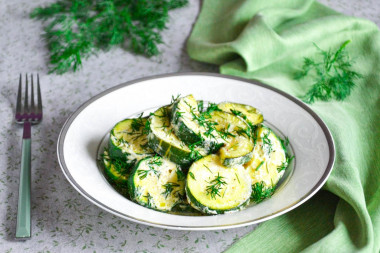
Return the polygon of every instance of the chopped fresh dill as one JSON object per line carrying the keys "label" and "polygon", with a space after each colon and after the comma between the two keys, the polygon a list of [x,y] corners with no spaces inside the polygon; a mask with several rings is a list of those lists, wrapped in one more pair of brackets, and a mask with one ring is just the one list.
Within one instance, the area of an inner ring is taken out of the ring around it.
{"label": "chopped fresh dill", "polygon": [[220,176],[218,172],[218,174],[215,178],[209,182],[210,184],[210,185],[206,187],[206,191],[207,195],[211,195],[212,200],[213,199],[216,199],[216,195],[217,196],[221,197],[220,192],[225,184],[226,186],[227,184],[223,179],[225,178],[221,176]]}
{"label": "chopped fresh dill", "polygon": [[166,199],[173,191],[175,186],[176,187],[179,187],[180,185],[176,183],[170,182],[167,183],[162,186],[165,188],[165,191],[161,193],[165,196]]}
{"label": "chopped fresh dill", "polygon": [[203,100],[199,100],[201,101],[198,101],[198,108],[199,112],[203,112],[204,110],[204,104]]}
{"label": "chopped fresh dill", "polygon": [[258,182],[252,185],[252,189],[251,200],[256,203],[259,203],[265,199],[269,197],[274,193],[275,189],[275,187],[267,188],[265,187],[263,182],[261,181],[262,182]]}
{"label": "chopped fresh dill", "polygon": [[143,113],[142,113],[137,117],[139,118],[133,118],[132,121],[131,126],[133,131],[136,132],[140,132],[140,129],[145,126],[145,124],[142,118]]}
{"label": "chopped fresh dill", "polygon": [[208,166],[204,164],[204,168],[205,166],[209,172],[212,173],[212,172]]}
{"label": "chopped fresh dill", "polygon": [[106,154],[102,154],[102,157],[104,161],[110,163],[114,170],[123,175],[129,174],[131,165],[134,161],[129,161],[125,159],[117,158],[110,158],[108,155],[108,151],[106,156]]}
{"label": "chopped fresh dill", "polygon": [[238,127],[238,129],[236,131],[237,134],[241,136],[245,136],[244,135],[249,138],[253,137],[252,136],[252,131],[249,125],[247,128]]}
{"label": "chopped fresh dill", "polygon": [[185,179],[185,175],[180,168],[177,167],[176,173],[177,175],[177,180],[180,181],[184,181]]}
{"label": "chopped fresh dill", "polygon": [[147,200],[147,207],[152,208],[156,207],[155,206],[153,203],[153,197],[149,194],[151,193],[146,193],[148,194],[142,197],[145,197]]}
{"label": "chopped fresh dill", "polygon": [[203,157],[199,151],[195,148],[202,143],[202,140],[201,140],[199,141],[198,141],[192,144],[188,145],[188,147],[190,150],[190,158],[195,161],[198,160]]}
{"label": "chopped fresh dill", "polygon": [[218,106],[217,104],[213,103],[209,103],[206,109],[203,113],[209,116],[210,118],[211,116],[210,114],[215,111],[222,111]]}
{"label": "chopped fresh dill", "polygon": [[150,126],[151,124],[150,120],[147,120],[145,123],[143,130],[143,134],[149,134],[150,130]]}
{"label": "chopped fresh dill", "polygon": [[270,133],[270,131],[268,131],[263,135],[262,139],[263,143],[263,148],[265,152],[269,155],[272,151],[272,143],[269,137],[268,137]]}
{"label": "chopped fresh dill", "polygon": [[181,94],[177,94],[177,96],[172,95],[171,99],[171,103],[169,104],[172,104],[178,100],[180,98]]}
{"label": "chopped fresh dill", "polygon": [[289,144],[289,140],[287,136],[286,135],[285,139],[282,139],[280,138],[281,143],[284,150],[286,150],[286,148]]}
{"label": "chopped fresh dill", "polygon": [[240,185],[240,180],[236,172],[235,175]]}
{"label": "chopped fresh dill", "polygon": [[192,172],[188,172],[188,173],[193,180],[197,180],[196,179],[194,175]]}
{"label": "chopped fresh dill", "polygon": [[235,137],[237,136],[228,131],[228,128],[230,127],[225,128],[227,129],[223,129],[217,130],[217,131],[219,135],[222,139],[227,140],[228,137]]}
{"label": "chopped fresh dill", "polygon": [[183,113],[184,115],[184,112],[176,111],[176,117],[181,118],[182,116]]}
{"label": "chopped fresh dill", "polygon": [[341,101],[350,95],[351,91],[357,85],[353,82],[357,79],[362,77],[362,75],[352,70],[351,69],[353,61],[350,59],[348,54],[345,49],[351,40],[347,40],[341,45],[337,51],[333,52],[331,50],[325,51],[321,49],[315,44],[314,45],[318,50],[321,59],[304,58],[304,63],[301,71],[298,71],[295,75],[295,79],[298,80],[305,77],[313,72],[314,74],[314,83],[304,96],[300,98],[305,102],[311,104],[315,102],[316,100],[327,101],[334,99]]}
{"label": "chopped fresh dill", "polygon": [[155,174],[155,175],[159,177],[160,173],[159,172],[155,167],[156,166],[161,166],[163,162],[161,157],[156,155],[157,156],[151,157],[153,158],[149,160],[147,164],[149,169],[145,170],[139,169],[137,172],[138,175],[140,180],[142,180],[146,178],[151,172]]}
{"label": "chopped fresh dill", "polygon": [[247,119],[246,115],[244,114],[240,111],[232,109],[230,109],[231,113],[237,116],[239,116],[245,120]]}
{"label": "chopped fresh dill", "polygon": [[255,171],[258,171],[260,168],[264,163],[264,161],[260,161],[262,162],[256,167]]}
{"label": "chopped fresh dill", "polygon": [[294,158],[294,156],[289,157],[286,153],[286,161],[281,164],[281,166],[277,168],[277,171],[280,172],[286,169]]}

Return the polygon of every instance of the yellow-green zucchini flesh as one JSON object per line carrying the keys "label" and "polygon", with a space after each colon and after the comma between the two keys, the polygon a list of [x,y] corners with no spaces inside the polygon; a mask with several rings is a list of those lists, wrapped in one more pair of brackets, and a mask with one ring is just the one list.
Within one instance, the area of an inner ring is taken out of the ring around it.
{"label": "yellow-green zucchini flesh", "polygon": [[186,190],[187,198],[193,208],[207,214],[219,214],[241,210],[248,204],[251,194],[251,179],[246,169],[240,165],[231,167],[227,167],[222,164],[218,155],[213,154],[205,157],[193,163],[189,170],[187,177]]}

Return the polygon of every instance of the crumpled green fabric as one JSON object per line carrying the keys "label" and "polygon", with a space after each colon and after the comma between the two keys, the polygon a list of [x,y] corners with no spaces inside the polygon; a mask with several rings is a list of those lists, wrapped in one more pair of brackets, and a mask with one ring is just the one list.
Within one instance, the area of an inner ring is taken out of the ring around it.
{"label": "crumpled green fabric", "polygon": [[313,0],[204,0],[201,12],[187,43],[188,54],[195,60],[220,65],[220,73],[258,80],[295,96],[303,96],[313,83],[312,76],[298,81],[294,80],[294,73],[302,67],[304,57],[314,58],[318,53],[313,43],[326,50],[337,50],[344,41],[351,40],[346,49],[354,63],[352,69],[363,75],[349,97],[343,101],[315,102],[311,107],[326,123],[333,135],[337,153],[333,171],[323,189],[310,200],[291,212],[263,223],[257,228],[231,246],[226,252],[296,252],[300,251],[323,252],[379,252],[380,248],[380,35],[378,27],[368,20],[343,15]]}

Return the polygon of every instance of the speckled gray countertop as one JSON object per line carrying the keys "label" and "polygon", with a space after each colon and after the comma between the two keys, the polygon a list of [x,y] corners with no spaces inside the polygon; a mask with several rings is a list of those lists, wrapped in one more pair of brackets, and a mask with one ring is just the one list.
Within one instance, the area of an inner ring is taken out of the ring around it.
{"label": "speckled gray countertop", "polygon": [[[47,52],[41,37],[42,29],[41,22],[29,19],[28,14],[35,7],[51,1],[41,0],[35,1],[19,0],[9,1],[1,0],[0,5],[0,93],[0,177],[0,252],[114,252],[118,251],[133,252],[221,252],[249,231],[253,230],[255,226],[227,230],[191,232],[166,230],[142,225],[124,220],[104,211],[91,203],[79,194],[66,180],[58,164],[56,156],[56,143],[60,129],[68,116],[87,100],[102,91],[118,84],[141,77],[165,73],[194,71],[201,72],[218,72],[218,67],[195,62],[189,59],[184,49],[184,45],[199,11],[200,5],[199,1],[189,0],[189,6],[172,12],[170,25],[163,35],[165,44],[161,46],[162,53],[158,58],[149,59],[131,54],[120,49],[116,49],[91,57],[84,62],[83,69],[76,73],[68,73],[60,76],[47,74]],[[19,176],[22,128],[13,122],[18,79],[19,72],[39,73],[43,87],[44,117],[43,123],[33,128],[32,139],[33,143],[32,164],[32,239],[25,242],[14,241]],[[380,26],[380,0],[324,0],[320,1],[345,14],[368,18]]]}

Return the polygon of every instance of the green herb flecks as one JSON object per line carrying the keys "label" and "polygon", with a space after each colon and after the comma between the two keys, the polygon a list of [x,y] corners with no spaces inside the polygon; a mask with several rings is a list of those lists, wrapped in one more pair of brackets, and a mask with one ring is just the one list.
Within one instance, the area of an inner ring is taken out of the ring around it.
{"label": "green herb flecks", "polygon": [[192,159],[194,161],[201,159],[203,157],[200,152],[197,148],[197,146],[199,146],[202,142],[202,140],[201,140],[199,141],[198,141],[192,144],[188,145],[188,147],[190,150],[190,159]]}
{"label": "green herb flecks", "polygon": [[275,187],[269,188],[267,188],[265,187],[263,182],[258,182],[252,185],[252,189],[251,200],[256,203],[259,203],[265,199],[271,196],[275,190]]}
{"label": "green herb flecks", "polygon": [[284,170],[288,167],[290,163],[294,158],[294,156],[289,157],[286,153],[286,161],[281,164],[277,169],[278,172],[280,172]]}
{"label": "green herb flecks", "polygon": [[185,175],[180,168],[177,168],[176,172],[177,176],[177,180],[180,181],[184,181],[185,179]]}
{"label": "green herb flecks", "polygon": [[228,184],[224,181],[224,177],[220,176],[218,172],[218,174],[214,179],[209,182],[210,184],[210,185],[206,187],[206,191],[207,195],[211,195],[212,200],[213,199],[216,199],[216,195],[217,196],[221,197],[220,192],[225,184],[226,185]]}
{"label": "green herb flecks", "polygon": [[150,173],[154,173],[155,175],[159,177],[160,173],[159,172],[156,168],[156,166],[161,166],[163,162],[162,163],[162,158],[159,156],[154,156],[153,158],[149,160],[147,164],[149,169],[143,170],[141,169],[137,171],[140,181],[141,180],[145,179]]}
{"label": "green herb flecks", "polygon": [[188,173],[193,180],[197,180],[196,179],[194,175],[192,172],[188,172]]}
{"label": "green herb flecks", "polygon": [[100,50],[108,50],[115,46],[132,51],[133,53],[140,54],[150,57],[159,54],[158,45],[163,43],[162,37],[160,32],[165,29],[169,18],[168,12],[173,9],[181,7],[187,4],[187,0],[164,0],[160,1],[152,0],[144,0],[140,1],[128,0],[123,1],[113,0],[105,0],[101,1],[89,0],[59,0],[45,7],[39,7],[34,9],[30,16],[48,22],[44,29],[44,36],[49,50],[50,64],[50,72],[61,74],[71,70],[76,71],[82,64],[82,60],[86,58]]}
{"label": "green herb flecks", "polygon": [[262,138],[263,145],[263,149],[266,153],[268,156],[272,151],[272,143],[270,138],[269,137],[270,131],[269,131],[265,133]]}
{"label": "green herb flecks", "polygon": [[256,167],[255,171],[258,171],[260,168],[264,163],[264,161],[260,161],[262,162]]}
{"label": "green herb flecks", "polygon": [[319,51],[319,53],[322,59],[315,60],[310,58],[304,58],[304,63],[301,71],[297,72],[295,76],[296,81],[303,78],[313,72],[315,76],[313,85],[302,98],[304,102],[311,104],[317,100],[326,101],[333,99],[340,101],[348,97],[355,86],[354,80],[362,77],[362,75],[351,70],[352,63],[345,49],[350,40],[346,40],[336,52],[322,50],[318,46],[314,44]]}
{"label": "green herb flecks", "polygon": [[170,182],[167,183],[162,186],[165,188],[165,191],[161,193],[165,196],[166,199],[173,191],[175,186],[176,187],[179,187],[180,185],[176,183]]}
{"label": "green herb flecks", "polygon": [[141,128],[145,126],[145,124],[142,118],[142,114],[144,113],[141,113],[138,118],[133,118],[132,121],[131,126],[133,131],[136,132],[142,132],[141,129]]}
{"label": "green herb flecks", "polygon": [[156,207],[153,202],[153,198],[148,192],[147,195],[143,196],[144,197],[147,199],[147,207],[151,208],[155,208]]}

